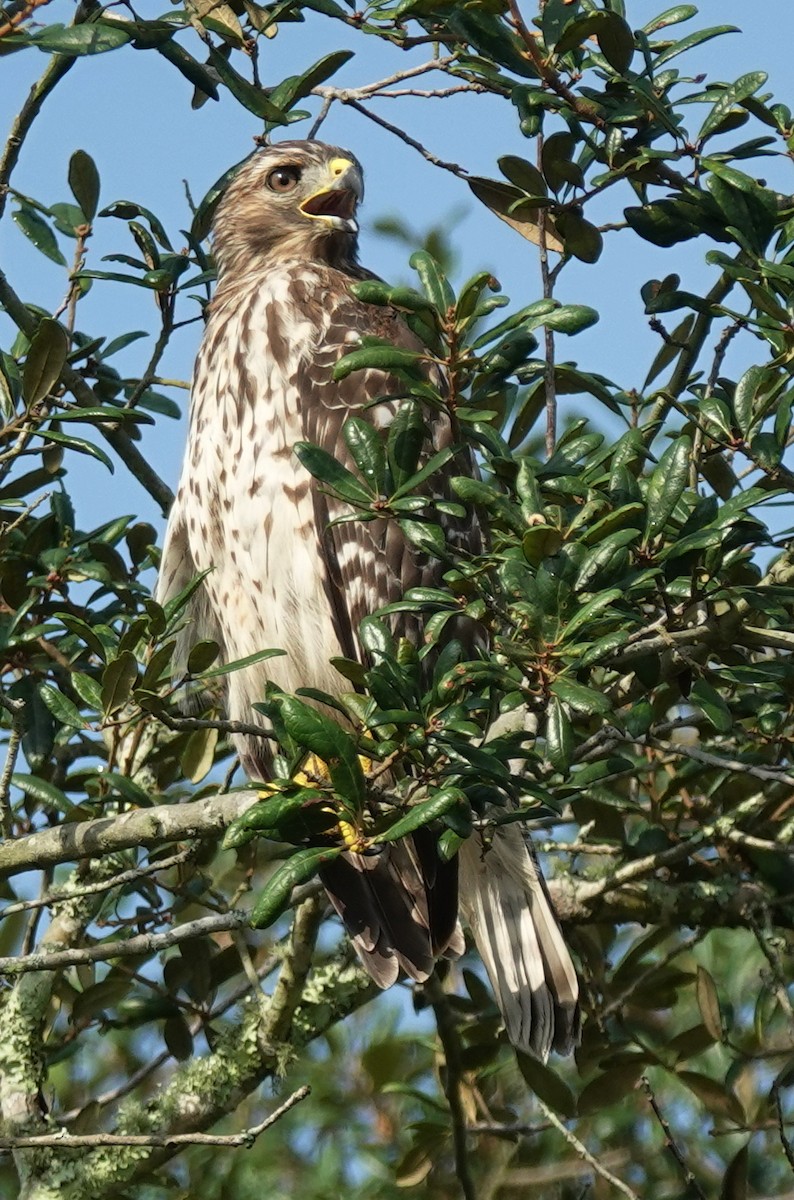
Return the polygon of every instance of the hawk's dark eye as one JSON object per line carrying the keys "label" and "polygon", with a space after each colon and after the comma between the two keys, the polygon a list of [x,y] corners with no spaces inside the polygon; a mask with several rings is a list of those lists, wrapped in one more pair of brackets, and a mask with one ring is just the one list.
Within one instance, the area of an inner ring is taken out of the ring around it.
{"label": "hawk's dark eye", "polygon": [[286,165],[275,169],[271,171],[267,178],[267,185],[272,191],[280,193],[285,193],[294,189],[297,185],[301,177],[301,171],[299,167],[292,165]]}

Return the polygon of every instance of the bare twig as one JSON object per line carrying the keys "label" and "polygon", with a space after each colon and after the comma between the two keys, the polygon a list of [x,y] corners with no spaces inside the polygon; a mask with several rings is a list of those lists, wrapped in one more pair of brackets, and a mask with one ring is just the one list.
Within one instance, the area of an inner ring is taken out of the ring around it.
{"label": "bare twig", "polygon": [[0,824],[5,840],[11,836],[12,828],[11,814],[9,804],[9,796],[11,781],[20,747],[22,735],[24,731],[23,716],[26,702],[0,694],[0,705],[9,713],[11,720],[11,728],[9,734],[5,761],[0,779]]}
{"label": "bare twig", "polygon": [[786,1132],[782,1104],[780,1096],[780,1084],[777,1079],[772,1086],[771,1091],[771,1096],[775,1105],[778,1133],[787,1161],[792,1172],[794,1172],[794,1148]]}
{"label": "bare twig", "polygon": [[454,174],[459,177],[466,178],[468,172],[460,165],[442,160],[435,155],[419,142],[400,128],[371,112],[355,99],[340,99],[341,102],[350,106],[372,121],[396,136],[406,144],[419,152],[430,163]]}
{"label": "bare twig", "polygon": [[238,1134],[226,1135],[216,1135],[199,1132],[158,1135],[154,1134],[136,1135],[103,1133],[80,1135],[72,1135],[65,1128],[56,1133],[23,1137],[0,1137],[0,1150],[46,1147],[67,1150],[108,1146],[136,1146],[158,1148],[195,1144],[227,1148],[245,1147],[250,1148],[259,1136],[283,1117],[294,1107],[309,1096],[311,1091],[309,1086],[305,1085],[298,1089],[266,1119]]}
{"label": "bare twig", "polygon": [[264,739],[275,740],[273,733],[261,726],[243,722],[204,718],[182,717],[176,717],[166,712],[158,712],[151,715],[172,731],[189,731],[209,729],[216,729],[226,734],[243,734]]}
{"label": "bare twig", "polygon": [[695,1195],[698,1200],[708,1200],[688,1164],[657,1101],[649,1080],[646,1075],[642,1075],[641,1082],[652,1109],[665,1137],[665,1145],[680,1168],[689,1191]]}
{"label": "bare twig", "polygon": [[48,65],[40,78],[33,86],[26,100],[14,121],[0,161],[0,217],[4,211],[8,193],[8,185],[26,137],[44,102],[58,83],[73,66],[75,59],[61,54],[52,56]]}
{"label": "bare twig", "polygon": [[444,1053],[445,1064],[444,1091],[450,1111],[455,1159],[455,1172],[459,1182],[464,1200],[476,1200],[476,1191],[471,1173],[468,1151],[467,1138],[468,1133],[466,1115],[462,1104],[461,1085],[463,1071],[459,1033],[446,995],[438,976],[435,972],[424,985],[424,990],[433,1007],[439,1036]]}
{"label": "bare twig", "polygon": [[195,853],[195,847],[190,847],[179,853],[139,868],[132,868],[113,877],[76,888],[50,890],[38,898],[11,903],[0,911],[0,918],[4,919],[19,912],[44,907],[50,907],[57,903],[83,896],[101,893],[125,886],[139,879],[187,862]]}
{"label": "bare twig", "polygon": [[[557,425],[557,408],[555,362],[555,343],[553,330],[545,325],[544,330],[544,376],[546,423],[545,444],[546,455],[549,460],[555,452]],[[553,282],[549,267],[546,211],[541,207],[538,211],[538,241],[542,286],[544,299],[553,299]],[[542,165],[543,136],[541,132],[537,140],[537,158],[539,170]]]}
{"label": "bare twig", "polygon": [[639,1200],[637,1194],[622,1181],[610,1172],[567,1127],[554,1111],[536,1096],[535,1102],[548,1120],[580,1157],[590,1165],[594,1171],[629,1200]]}

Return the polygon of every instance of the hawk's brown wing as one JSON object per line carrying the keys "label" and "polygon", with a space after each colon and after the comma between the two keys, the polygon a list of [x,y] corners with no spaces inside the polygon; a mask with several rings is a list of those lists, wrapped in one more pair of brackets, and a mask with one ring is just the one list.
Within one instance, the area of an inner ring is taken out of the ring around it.
{"label": "hawk's brown wing", "polygon": [[[404,394],[406,385],[393,374],[377,369],[359,370],[338,381],[333,381],[333,369],[340,358],[354,350],[359,337],[377,336],[401,348],[421,351],[425,348],[394,310],[360,302],[347,290],[348,277],[329,271],[330,277],[338,276],[338,287],[326,295],[327,332],[310,361],[302,365],[299,381],[305,437],[352,467],[342,436],[342,427],[350,415],[362,416],[380,430],[389,425],[398,406],[394,401],[367,406],[382,397]],[[400,599],[409,586],[436,583],[442,565],[408,547],[395,520],[353,521],[331,526],[331,522],[351,509],[323,493],[320,487],[314,487],[314,502],[318,531],[322,536],[330,605],[334,611],[339,641],[351,658],[360,658],[357,630],[361,620],[383,606]],[[451,443],[451,424],[444,414],[426,414],[433,452]]]}
{"label": "hawk's brown wing", "polygon": [[[435,956],[449,946],[457,931],[457,863],[441,863],[429,834],[385,846],[370,856],[347,854],[323,871],[323,881],[366,966],[381,987],[394,983],[401,967],[409,976],[422,981],[432,972]],[[386,428],[397,410],[394,402],[379,403],[365,411],[370,402],[405,391],[400,379],[376,368],[355,372],[343,380],[333,381],[333,367],[365,334],[380,337],[398,346],[421,351],[422,345],[394,310],[358,302],[347,289],[348,278],[329,271],[329,290],[326,296],[327,333],[309,362],[303,364],[298,381],[306,439],[343,461],[348,458],[341,430],[348,417],[359,414],[377,427]],[[357,630],[362,618],[401,598],[407,587],[437,582],[441,564],[411,550],[394,520],[357,521],[332,524],[335,518],[350,511],[315,484],[313,492],[317,532],[322,544],[328,602],[334,616],[338,641],[350,658],[362,659]],[[450,423],[443,416],[429,422],[433,450],[450,443]]]}

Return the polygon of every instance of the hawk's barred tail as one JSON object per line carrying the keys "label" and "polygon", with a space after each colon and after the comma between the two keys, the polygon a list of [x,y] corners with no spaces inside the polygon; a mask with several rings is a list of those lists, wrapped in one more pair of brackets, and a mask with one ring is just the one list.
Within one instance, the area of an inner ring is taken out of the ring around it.
{"label": "hawk's barred tail", "polygon": [[460,849],[461,911],[473,934],[480,955],[487,970],[510,1040],[516,1047],[545,1060],[551,1049],[569,1054],[578,1041],[580,1022],[577,977],[530,843],[515,824],[498,827],[489,846],[475,834]]}
{"label": "hawk's barred tail", "polygon": [[347,853],[323,867],[320,874],[331,903],[341,918],[363,964],[379,987],[387,988],[397,981],[401,970],[412,979],[422,983],[432,972],[436,957],[457,941],[457,862],[444,863],[438,858],[430,835],[420,830],[414,837],[383,846],[374,854]]}

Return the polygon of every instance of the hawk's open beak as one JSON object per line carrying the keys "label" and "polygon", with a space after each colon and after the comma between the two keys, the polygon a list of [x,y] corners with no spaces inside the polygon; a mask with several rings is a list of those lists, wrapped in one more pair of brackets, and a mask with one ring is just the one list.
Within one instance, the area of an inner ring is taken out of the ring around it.
{"label": "hawk's open beak", "polygon": [[355,164],[348,159],[336,158],[329,163],[329,182],[327,186],[317,191],[301,203],[300,210],[308,217],[322,221],[332,228],[342,229],[354,233],[358,230],[354,215],[362,194],[361,181],[359,171]]}

